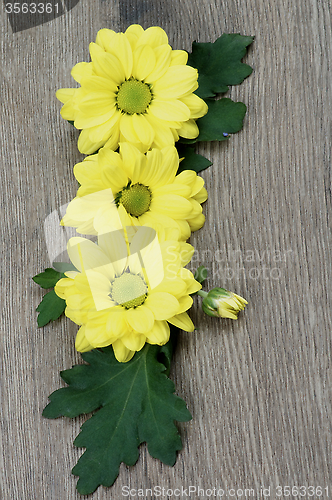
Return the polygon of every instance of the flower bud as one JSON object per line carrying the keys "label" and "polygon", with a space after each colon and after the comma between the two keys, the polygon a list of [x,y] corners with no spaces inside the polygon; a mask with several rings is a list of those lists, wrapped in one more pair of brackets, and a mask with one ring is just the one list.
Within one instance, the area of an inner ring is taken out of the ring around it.
{"label": "flower bud", "polygon": [[216,287],[209,292],[198,291],[198,294],[203,297],[202,308],[205,313],[210,316],[228,318],[233,319],[237,319],[239,312],[244,309],[245,305],[249,303],[243,298],[223,288]]}

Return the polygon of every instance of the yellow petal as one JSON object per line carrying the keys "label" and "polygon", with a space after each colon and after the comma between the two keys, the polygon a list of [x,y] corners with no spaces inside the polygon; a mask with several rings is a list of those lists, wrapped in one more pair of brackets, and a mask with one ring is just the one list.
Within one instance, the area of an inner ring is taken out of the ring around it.
{"label": "yellow petal", "polygon": [[61,278],[56,284],[54,288],[56,295],[63,299],[66,299],[67,291],[68,287],[72,287],[74,285],[74,281],[72,279],[68,278]]}
{"label": "yellow petal", "polygon": [[195,120],[190,119],[182,124],[181,128],[177,131],[179,135],[180,136],[188,139],[192,139],[197,137],[199,133],[199,130]]}
{"label": "yellow petal", "polygon": [[103,141],[96,142],[92,142],[89,138],[89,129],[85,129],[81,131],[78,141],[78,148],[81,153],[86,154],[92,154],[96,152],[100,147],[104,145]]}
{"label": "yellow petal", "polygon": [[110,128],[109,126],[110,120],[115,121],[114,116],[116,117],[117,111],[115,104],[108,106],[108,112],[104,114],[98,114],[98,113],[94,116],[89,116],[80,109],[78,113],[76,114],[74,122],[74,126],[79,129],[90,128],[91,130],[89,134],[90,139],[97,141],[104,138],[104,134],[100,133],[100,128],[98,128],[98,133],[96,136],[93,129],[102,125],[103,127],[106,122],[106,131],[108,132]]}
{"label": "yellow petal", "polygon": [[155,66],[153,70],[146,78],[146,83],[152,84],[164,75],[169,67],[171,62],[171,54],[172,50],[169,45],[162,45],[154,49],[154,52],[156,60]]}
{"label": "yellow petal", "polygon": [[131,179],[133,179],[136,168],[136,160],[142,156],[139,150],[133,145],[126,142],[122,142],[124,143],[120,143],[120,154],[122,158],[123,162],[123,167],[127,175]]}
{"label": "yellow petal", "polygon": [[192,206],[192,210],[190,214],[187,219],[188,219],[188,222],[191,219],[193,219],[200,215],[202,212],[202,208],[201,206],[195,199],[191,198],[189,200]]}
{"label": "yellow petal", "polygon": [[72,98],[75,93],[77,89],[73,88],[62,88],[64,89],[60,89],[56,92],[56,96],[59,101],[63,103],[65,103]]}
{"label": "yellow petal", "polygon": [[155,96],[165,99],[171,98],[176,99],[196,90],[198,86],[197,82],[198,74],[197,70],[189,66],[171,66],[167,71],[164,76],[155,82],[152,89]]}
{"label": "yellow petal", "polygon": [[123,166],[121,158],[119,154],[107,148],[102,148],[99,152],[99,162],[102,167],[101,172],[101,177],[105,185],[109,186],[116,193],[128,185],[128,178],[123,170]]}
{"label": "yellow petal", "polygon": [[168,39],[167,35],[163,29],[159,27],[149,27],[149,28],[144,31],[144,32],[139,38],[136,46],[143,45],[148,45],[154,48],[164,44],[168,44]]}
{"label": "yellow petal", "polygon": [[170,329],[168,323],[165,321],[155,321],[154,326],[152,330],[146,334],[147,342],[151,344],[163,345],[167,343],[169,339],[170,335]]}
{"label": "yellow petal", "polygon": [[140,25],[136,24],[129,26],[125,32],[125,35],[130,43],[133,51],[135,49],[137,42],[137,41],[144,32],[144,30]]}
{"label": "yellow petal", "polygon": [[64,216],[63,220],[65,224],[66,217],[79,221],[84,222],[89,220],[93,218],[101,207],[109,207],[114,205],[113,198],[113,194],[111,188],[105,189],[82,196],[74,198],[68,205],[65,217]]}
{"label": "yellow petal", "polygon": [[135,132],[138,138],[143,144],[147,146],[147,149],[151,145],[154,139],[155,134],[153,129],[148,121],[143,114],[138,115],[137,113],[132,116],[132,121]]}
{"label": "yellow petal", "polygon": [[198,194],[203,187],[204,186],[204,182],[203,178],[196,175],[194,185],[193,183],[192,189],[191,196],[194,196]]}
{"label": "yellow petal", "polygon": [[71,121],[74,121],[77,114],[77,110],[74,108],[72,100],[68,100],[62,107],[60,112],[63,119]]}
{"label": "yellow petal", "polygon": [[173,183],[175,184],[168,184],[157,188],[153,190],[154,196],[162,196],[170,194],[175,194],[179,196],[181,196],[185,198],[189,198],[191,193],[191,187],[186,185],[177,183],[177,184]]}
{"label": "yellow petal", "polygon": [[194,94],[190,94],[189,96],[183,97],[181,99],[182,102],[187,105],[190,110],[190,118],[192,118],[196,119],[201,117],[205,115],[208,111],[208,107],[205,101]]}
{"label": "yellow petal", "polygon": [[179,312],[179,302],[174,296],[169,293],[163,292],[156,292],[152,291],[148,296],[144,304],[151,310],[156,320],[166,320],[171,317],[175,315]]}
{"label": "yellow petal", "polygon": [[179,298],[179,309],[178,313],[180,314],[186,311],[191,307],[193,303],[193,298],[188,295],[186,295]]}
{"label": "yellow petal", "polygon": [[153,328],[154,320],[154,315],[144,304],[138,307],[129,309],[126,312],[126,319],[128,323],[134,331],[145,334]]}
{"label": "yellow petal", "polygon": [[128,333],[130,333],[131,329],[128,325],[126,318],[125,309],[121,306],[117,306],[112,308],[108,316],[106,324],[106,329],[109,334],[120,337]]}
{"label": "yellow petal", "polygon": [[154,170],[154,174],[150,181],[150,185],[153,191],[159,187],[165,185],[173,183],[177,171],[179,166],[179,159],[177,151],[174,146],[166,146],[161,151],[162,157],[160,160],[160,154],[156,152],[152,151],[148,157],[148,168],[151,168],[149,161],[152,159],[152,154],[156,155],[156,160],[153,166]]}
{"label": "yellow petal", "polygon": [[97,75],[105,78],[109,79],[112,86],[115,82],[117,86],[125,81],[125,72],[123,67],[118,58],[112,54],[103,52],[96,54],[93,60],[93,67]]}
{"label": "yellow petal", "polygon": [[151,112],[155,118],[168,121],[187,121],[190,117],[190,111],[188,107],[180,101],[175,99],[168,99],[154,98],[151,103],[149,108],[149,112]]}
{"label": "yellow petal", "polygon": [[131,272],[138,274],[141,270],[143,264],[148,285],[152,289],[158,285],[164,279],[164,268],[161,250],[156,232],[154,229],[147,227],[140,227],[132,240],[130,247],[130,256],[128,260]]}
{"label": "yellow petal", "polygon": [[[96,311],[101,311],[107,309],[114,306],[115,304],[110,297],[109,294],[111,290],[111,284],[109,279],[100,272],[92,270],[87,270],[86,274],[90,288],[94,303]],[[111,279],[114,279],[114,272],[113,275]]]}
{"label": "yellow petal", "polygon": [[171,217],[175,219],[186,219],[190,214],[192,210],[192,206],[189,200],[177,195],[166,195],[153,198],[150,207],[151,211],[156,211]]}
{"label": "yellow petal", "polygon": [[112,81],[108,78],[94,75],[93,76],[87,77],[88,76],[83,77],[80,83],[85,90],[90,93],[91,92],[113,93],[117,91],[117,85]]}
{"label": "yellow petal", "polygon": [[188,220],[188,222],[192,231],[196,231],[201,228],[204,224],[205,222],[205,218],[204,214],[201,214],[199,215],[193,219]]}
{"label": "yellow petal", "polygon": [[118,275],[122,274],[127,262],[128,253],[126,243],[124,238],[120,231],[107,231],[106,227],[104,234],[98,234],[98,246],[102,249],[109,260],[111,262],[115,272]]}
{"label": "yellow petal", "polygon": [[133,123],[132,116],[127,114],[123,114],[121,117],[120,122],[120,131],[126,139],[128,141],[133,143],[137,143],[140,142],[135,130]]}
{"label": "yellow petal", "polygon": [[75,279],[74,278],[79,275],[79,273],[75,271],[67,271],[65,272],[64,273],[67,278]]}
{"label": "yellow petal", "polygon": [[81,162],[77,163],[74,167],[74,174],[79,183],[82,184],[86,182],[90,183],[92,179],[97,180],[100,175],[94,176],[95,170],[99,171],[98,162],[98,155],[91,155],[87,157]]}
{"label": "yellow petal", "polygon": [[188,54],[186,51],[182,50],[174,50],[172,51],[171,64],[172,66],[177,65],[186,65],[188,60]]}
{"label": "yellow petal", "polygon": [[92,75],[92,64],[90,63],[84,62],[80,62],[73,67],[71,71],[71,75],[79,84],[83,78],[88,77]]}
{"label": "yellow petal", "polygon": [[208,197],[208,195],[207,191],[203,186],[200,191],[195,195],[194,194],[194,198],[197,202],[202,203],[206,201]]}
{"label": "yellow petal", "polygon": [[144,170],[144,176],[142,180],[147,186],[153,185],[153,180],[160,177],[161,172],[162,154],[160,149],[154,148],[154,149],[146,153],[146,167]]}
{"label": "yellow petal", "polygon": [[162,122],[153,116],[152,113],[147,113],[146,117],[150,124],[153,128],[155,132],[155,137],[152,146],[154,148],[162,149],[168,146],[174,146],[175,139],[173,133],[172,129],[168,126],[167,122]]}
{"label": "yellow petal", "polygon": [[126,347],[124,345],[120,339],[119,339],[112,343],[112,345],[115,357],[119,362],[128,362],[134,356],[135,352],[130,350]]}
{"label": "yellow petal", "polygon": [[92,41],[89,45],[89,50],[92,62],[93,61],[98,57],[98,55],[105,53],[102,47],[97,44],[93,42]]}
{"label": "yellow petal", "polygon": [[186,293],[191,294],[195,293],[202,288],[202,285],[193,278],[187,286],[187,290]]}
{"label": "yellow petal", "polygon": [[91,241],[87,239],[79,237],[73,237],[68,241],[67,248],[68,254],[72,262],[77,269],[84,272],[85,270],[98,268],[99,271],[105,274],[109,280],[113,279],[114,274],[113,268],[108,258],[102,250],[95,244]]}
{"label": "yellow petal", "polygon": [[112,42],[112,40],[116,33],[113,30],[105,28],[98,31],[96,39],[96,44],[97,44],[106,51],[108,50]]}
{"label": "yellow petal", "polygon": [[139,334],[135,332],[131,332],[121,337],[122,342],[129,350],[134,351],[139,351],[144,347],[146,340],[146,336],[142,334]]}
{"label": "yellow petal", "polygon": [[[76,293],[75,295],[71,295],[67,296],[66,301],[67,305],[71,312],[74,312],[79,315],[83,313],[86,317],[92,312],[96,312],[95,306],[92,298],[81,293]],[[79,324],[83,324],[85,321],[82,320],[82,322],[78,322]],[[72,320],[77,323],[76,319]],[[73,318],[69,316],[71,319]]]}
{"label": "yellow petal", "polygon": [[182,279],[177,277],[175,275],[173,279],[167,278],[165,277],[163,281],[155,288],[153,289],[153,293],[160,292],[166,292],[170,294],[171,294],[177,298],[181,297],[184,294],[189,293],[191,293],[187,291],[188,287],[187,283]]}
{"label": "yellow petal", "polygon": [[195,250],[193,246],[188,243],[183,242],[182,241],[180,245],[180,249],[181,265],[183,266],[187,265],[190,261],[193,255]]}
{"label": "yellow petal", "polygon": [[108,335],[107,330],[106,332],[105,324],[98,324],[94,322],[89,322],[85,328],[85,336],[87,341],[95,348],[101,347],[105,347],[111,344],[116,340],[113,336]]}
{"label": "yellow petal", "polygon": [[117,122],[113,129],[112,127],[111,133],[109,139],[106,139],[106,142],[104,143],[105,147],[107,147],[115,151],[118,147],[120,134],[119,123],[121,115],[118,111],[115,116],[117,117]]}
{"label": "yellow petal", "polygon": [[81,327],[78,331],[76,338],[75,345],[76,350],[79,352],[85,352],[89,351],[94,348],[90,345],[85,336],[85,326],[81,326]]}
{"label": "yellow petal", "polygon": [[190,237],[191,231],[190,227],[187,221],[185,220],[178,220],[176,221],[179,226],[181,233],[180,239],[184,241],[188,239]]}
{"label": "yellow petal", "polygon": [[185,170],[180,173],[181,174],[176,175],[174,182],[177,183],[188,185],[192,188],[194,186],[197,176],[196,172],[195,172],[191,170]]}
{"label": "yellow petal", "polygon": [[108,50],[110,52],[119,60],[123,68],[125,76],[127,80],[131,77],[132,73],[133,65],[133,54],[131,46],[127,37],[122,33],[116,33],[116,35],[112,38],[112,42]]}
{"label": "yellow petal", "polygon": [[160,213],[148,211],[137,219],[142,226],[147,226],[153,228],[159,235],[166,227],[170,227],[174,229],[179,229],[178,221],[176,221],[170,217]]}
{"label": "yellow petal", "polygon": [[193,323],[190,318],[186,312],[185,312],[178,315],[177,315],[170,319],[168,319],[168,322],[177,327],[185,331],[190,332],[194,331],[195,328]]}
{"label": "yellow petal", "polygon": [[133,55],[134,57],[133,69],[132,73],[134,78],[142,81],[154,70],[156,63],[156,59],[154,51],[151,46],[147,45],[139,45],[135,50]]}
{"label": "yellow petal", "polygon": [[[86,118],[91,118],[92,120],[96,116],[104,116],[112,112],[114,113],[115,103],[115,96],[113,92],[105,92],[92,92],[82,99],[79,104],[79,109],[83,115],[84,114]],[[94,126],[93,124],[88,126]]]}

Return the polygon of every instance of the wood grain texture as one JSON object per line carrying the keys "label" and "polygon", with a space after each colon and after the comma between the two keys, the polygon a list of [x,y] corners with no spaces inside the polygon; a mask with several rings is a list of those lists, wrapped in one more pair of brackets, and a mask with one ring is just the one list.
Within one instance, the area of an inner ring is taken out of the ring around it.
{"label": "wood grain texture", "polygon": [[[186,400],[194,421],[178,425],[185,445],[172,469],[151,458],[143,445],[136,467],[121,466],[119,479],[111,489],[101,487],[90,497],[94,500],[119,499],[126,484],[134,488],[178,488],[194,485],[204,488],[254,488],[256,499],[261,486],[271,487],[271,499],[277,485],[311,485],[331,488],[332,416],[331,399],[331,120],[332,8],[329,0],[189,0],[115,0],[82,0],[72,11],[48,24],[13,34],[1,3],[1,201],[2,239],[1,429],[0,498],[4,500],[62,500],[83,498],[75,491],[76,479],[70,472],[82,452],[71,445],[84,419],[45,420],[40,416],[50,393],[61,386],[59,370],[69,368],[80,360],[74,349],[75,325],[64,319],[38,330],[35,310],[43,294],[30,278],[49,265],[44,235],[44,219],[76,195],[72,167],[82,158],[76,147],[77,132],[61,119],[55,90],[73,85],[69,72],[74,63],[88,59],[88,45],[102,26],[122,31],[130,24],[159,25],[167,31],[172,47],[190,49],[192,41],[211,42],[224,32],[256,36],[246,60],[255,71],[241,86],[232,88],[228,96],[249,106],[243,130],[225,143],[202,144],[199,150],[214,162],[203,174],[210,197],[205,205],[206,225],[190,239],[197,249],[192,267],[205,263],[210,270],[209,287],[221,284],[247,298],[250,304],[236,323],[203,317],[197,302],[191,313],[198,330],[193,334],[181,334],[171,373],[179,395]],[[194,493],[190,498],[205,498]]]}

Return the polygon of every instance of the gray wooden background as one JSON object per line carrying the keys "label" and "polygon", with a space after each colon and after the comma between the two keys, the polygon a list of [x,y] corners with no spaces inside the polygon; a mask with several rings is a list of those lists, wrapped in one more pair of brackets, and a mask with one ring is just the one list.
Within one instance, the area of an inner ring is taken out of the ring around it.
{"label": "gray wooden background", "polygon": [[[209,286],[222,285],[246,297],[250,303],[237,322],[204,318],[197,299],[191,314],[198,329],[194,334],[181,334],[171,373],[179,395],[185,399],[194,419],[179,426],[184,446],[173,469],[151,458],[143,445],[138,463],[132,468],[121,465],[119,478],[111,489],[101,487],[91,496],[92,500],[122,499],[122,487],[147,488],[158,486],[169,488],[225,488],[225,498],[245,498],[245,492],[232,495],[229,489],[254,489],[254,498],[261,498],[260,487],[270,488],[270,498],[276,498],[276,486],[316,486],[331,488],[319,498],[332,498],[331,317],[331,202],[330,151],[332,99],[331,84],[331,5],[329,0],[113,0],[83,0],[67,14],[44,25],[13,34],[1,3],[1,102],[1,213],[2,245],[1,422],[2,449],[0,466],[1,500],[74,500],[82,497],[75,491],[76,479],[70,472],[83,451],[71,445],[84,419],[45,420],[41,415],[49,394],[62,385],[58,372],[80,361],[73,344],[77,326],[64,318],[42,329],[37,329],[35,309],[44,294],[30,278],[49,265],[44,233],[44,218],[74,197],[76,186],[72,173],[73,165],[82,158],[76,147],[77,132],[60,117],[60,104],[54,96],[57,88],[71,86],[70,67],[88,58],[88,45],[102,26],[122,31],[130,24],[159,25],[167,31],[172,47],[190,50],[192,41],[213,41],[223,32],[256,36],[246,60],[255,71],[241,86],[232,88],[228,96],[249,106],[243,130],[226,143],[202,144],[199,149],[215,164],[203,174],[210,197],[205,205],[206,225],[190,239],[197,249],[193,266],[205,263],[210,270]],[[192,493],[191,499],[207,497]]]}

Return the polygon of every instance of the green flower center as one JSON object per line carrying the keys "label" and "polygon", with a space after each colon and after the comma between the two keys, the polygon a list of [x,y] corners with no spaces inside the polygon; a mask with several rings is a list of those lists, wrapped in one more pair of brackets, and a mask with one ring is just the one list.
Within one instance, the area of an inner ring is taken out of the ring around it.
{"label": "green flower center", "polygon": [[137,183],[125,188],[120,194],[118,198],[118,203],[121,203],[124,207],[128,214],[132,216],[138,217],[145,213],[149,209],[151,202],[151,192],[149,188],[139,183]]}
{"label": "green flower center", "polygon": [[115,278],[112,285],[110,296],[118,305],[121,305],[127,309],[139,306],[144,303],[147,296],[148,289],[146,284],[144,280],[141,276],[128,273],[124,273],[119,277]]}
{"label": "green flower center", "polygon": [[148,107],[152,99],[152,96],[149,85],[135,79],[131,79],[124,82],[119,88],[117,95],[117,104],[120,110],[121,110],[128,114],[140,113],[144,113]]}

